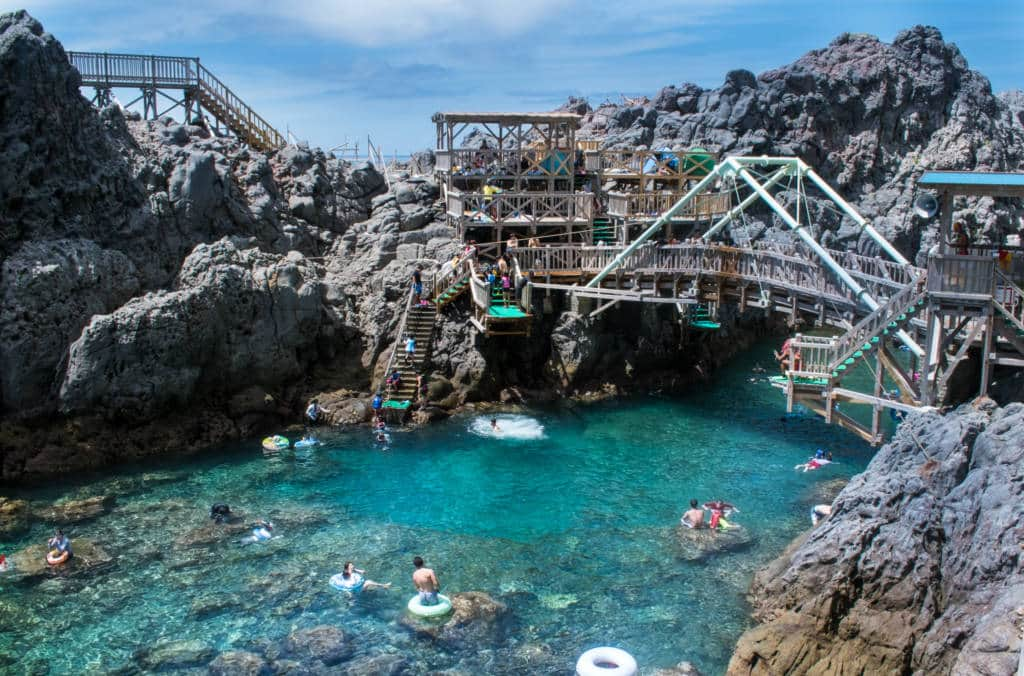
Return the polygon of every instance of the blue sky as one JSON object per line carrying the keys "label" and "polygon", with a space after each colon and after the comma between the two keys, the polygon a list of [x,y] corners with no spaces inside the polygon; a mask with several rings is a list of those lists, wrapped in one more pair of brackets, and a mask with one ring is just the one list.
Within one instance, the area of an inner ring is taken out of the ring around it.
{"label": "blue sky", "polygon": [[823,47],[841,32],[866,32],[890,42],[898,31],[918,23],[935,25],[964,52],[970,66],[990,77],[995,92],[1024,86],[1024,0],[860,0],[853,2],[790,0],[654,0],[606,3],[599,0],[361,0],[235,0],[146,2],[43,0],[27,5],[0,0],[0,11],[26,8],[69,49],[196,56],[274,125],[318,146],[329,147],[370,134],[386,151],[403,153],[433,145],[432,113],[438,110],[550,110],[572,95],[588,97],[593,104],[624,94],[652,94],[663,85],[693,82],[706,87],[719,86],[726,72],[737,67],[759,72],[791,62],[809,50]]}

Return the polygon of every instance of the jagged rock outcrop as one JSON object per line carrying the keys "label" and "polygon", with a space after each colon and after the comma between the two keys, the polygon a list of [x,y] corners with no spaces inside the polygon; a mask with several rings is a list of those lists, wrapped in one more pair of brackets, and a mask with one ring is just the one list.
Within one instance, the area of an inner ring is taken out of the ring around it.
{"label": "jagged rock outcrop", "polygon": [[1008,674],[1014,672],[1021,647],[1021,624],[1024,619],[1024,549],[1024,404],[1015,403],[998,410],[990,400],[980,400],[949,415],[920,413],[901,425],[893,441],[879,451],[865,472],[854,478],[833,503],[832,515],[803,541],[756,575],[750,592],[760,625],[742,635],[729,666],[729,674],[850,673]]}
{"label": "jagged rock outcrop", "polygon": [[137,417],[155,417],[165,407],[187,405],[202,391],[227,394],[251,385],[271,386],[300,375],[315,353],[315,341],[321,319],[319,279],[311,263],[295,251],[283,257],[250,248],[242,249],[227,239],[208,245],[201,245],[185,260],[174,291],[153,293],[134,299],[111,314],[95,315],[71,347],[66,375],[60,391],[61,408],[70,413],[97,409]]}
{"label": "jagged rock outcrop", "polygon": [[[913,256],[933,243],[935,223],[925,223],[910,214],[916,179],[924,169],[1020,170],[1024,159],[1024,133],[1019,92],[995,97],[985,76],[969,69],[964,56],[933,27],[916,26],[897,35],[890,45],[864,34],[842,34],[824,49],[812,51],[791,64],[756,75],[744,70],[729,71],[721,88],[707,90],[689,83],[660,90],[649,104],[629,106],[606,104],[589,111],[573,99],[563,108],[586,113],[580,136],[600,137],[608,147],[637,145],[674,149],[701,146],[725,154],[798,156],[811,164],[907,255]],[[956,215],[981,237],[991,237],[997,229],[1017,229],[1020,208],[985,200],[973,201]],[[876,245],[861,236],[857,227],[835,232],[838,244],[872,254]],[[765,215],[765,223],[780,225]]]}

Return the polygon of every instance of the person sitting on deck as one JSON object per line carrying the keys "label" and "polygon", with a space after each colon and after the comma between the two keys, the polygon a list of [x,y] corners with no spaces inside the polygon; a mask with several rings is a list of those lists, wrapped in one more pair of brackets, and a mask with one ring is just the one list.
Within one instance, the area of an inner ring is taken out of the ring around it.
{"label": "person sitting on deck", "polygon": [[690,509],[685,512],[681,519],[681,524],[692,529],[704,528],[704,511],[698,507],[698,501],[695,499],[690,499]]}
{"label": "person sitting on deck", "polygon": [[530,248],[540,248],[540,243],[538,237],[531,237],[528,241],[528,245],[526,245]]}
{"label": "person sitting on deck", "polygon": [[519,245],[517,236],[513,232],[509,237],[506,243],[506,250],[518,248]]}

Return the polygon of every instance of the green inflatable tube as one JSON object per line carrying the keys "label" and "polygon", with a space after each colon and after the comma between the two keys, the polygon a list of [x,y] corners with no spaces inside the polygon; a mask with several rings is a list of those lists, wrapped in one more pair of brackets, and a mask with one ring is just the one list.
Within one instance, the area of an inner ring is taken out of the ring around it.
{"label": "green inflatable tube", "polygon": [[450,599],[443,595],[438,594],[438,603],[433,605],[425,606],[420,603],[419,594],[411,598],[407,605],[409,612],[419,617],[439,617],[448,614],[452,609],[452,605]]}

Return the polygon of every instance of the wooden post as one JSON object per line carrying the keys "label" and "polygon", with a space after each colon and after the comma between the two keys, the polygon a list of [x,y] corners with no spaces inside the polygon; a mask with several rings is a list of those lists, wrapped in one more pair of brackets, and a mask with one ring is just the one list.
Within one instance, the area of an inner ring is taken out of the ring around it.
{"label": "wooden post", "polygon": [[979,390],[979,396],[986,396],[990,379],[990,364],[992,348],[995,315],[991,303],[987,309],[987,314],[985,326],[985,334],[983,340],[983,348],[981,366],[981,380]]}
{"label": "wooden post", "polygon": [[[883,384],[883,368],[880,354],[880,350],[876,350],[875,361],[876,363],[874,389],[874,396],[881,399]],[[877,439],[880,433],[880,422],[881,406],[877,403],[873,405],[872,412],[871,432],[873,437]]]}

